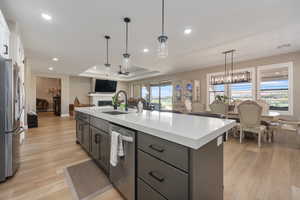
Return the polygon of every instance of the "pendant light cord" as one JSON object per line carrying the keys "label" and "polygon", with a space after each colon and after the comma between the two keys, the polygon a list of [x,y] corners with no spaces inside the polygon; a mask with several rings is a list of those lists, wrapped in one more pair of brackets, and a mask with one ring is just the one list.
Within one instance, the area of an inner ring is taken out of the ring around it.
{"label": "pendant light cord", "polygon": [[225,76],[227,76],[227,53],[225,53]]}
{"label": "pendant light cord", "polygon": [[164,27],[165,21],[165,2],[166,1],[162,0],[162,35],[166,34],[165,33]]}
{"label": "pendant light cord", "polygon": [[233,82],[233,55],[234,51],[232,49],[231,56],[231,82]]}
{"label": "pendant light cord", "polygon": [[126,54],[128,54],[128,22],[126,22]]}

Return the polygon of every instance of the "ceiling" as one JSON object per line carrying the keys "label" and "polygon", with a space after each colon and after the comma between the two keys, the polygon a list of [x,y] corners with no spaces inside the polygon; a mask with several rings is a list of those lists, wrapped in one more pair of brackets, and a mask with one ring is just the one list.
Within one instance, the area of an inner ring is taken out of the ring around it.
{"label": "ceiling", "polygon": [[[133,20],[129,25],[129,52],[132,56],[132,62],[135,66],[151,71],[157,71],[162,74],[185,71],[222,64],[224,59],[222,52],[229,49],[236,49],[235,60],[240,61],[290,52],[300,50],[300,0],[253,0],[249,1],[231,0],[224,1],[214,0],[193,0],[189,1],[175,0],[166,0],[166,32],[169,38],[169,56],[165,59],[158,59],[156,55],[157,43],[157,38],[160,34],[161,22],[161,0],[134,0],[122,1],[118,0],[86,1],[62,0],[1,0],[0,7],[7,18],[18,22],[22,31],[22,37],[27,56],[35,72],[49,72],[48,67],[54,67],[53,73],[60,73],[74,75],[82,74],[93,66],[102,66],[105,59],[105,42],[104,35],[109,34],[112,38],[110,42],[110,59],[115,72],[121,62],[121,56],[124,50],[124,36],[125,28],[121,18],[128,16]],[[47,22],[40,17],[43,12],[52,15],[53,21]],[[192,28],[192,32],[189,36],[183,34],[184,28]],[[284,44],[291,44],[289,48],[276,48]],[[59,62],[51,61],[53,57],[59,57]],[[143,53],[144,48],[150,49],[149,53]],[[137,79],[143,77],[136,76],[132,79]]]}

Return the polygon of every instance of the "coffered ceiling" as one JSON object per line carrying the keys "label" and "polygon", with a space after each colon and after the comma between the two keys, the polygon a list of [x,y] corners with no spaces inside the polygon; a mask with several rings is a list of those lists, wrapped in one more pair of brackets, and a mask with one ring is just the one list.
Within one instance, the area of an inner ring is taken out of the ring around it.
{"label": "coffered ceiling", "polygon": [[[104,35],[108,33],[111,37],[111,61],[114,71],[118,70],[124,49],[124,25],[121,19],[126,16],[130,17],[132,21],[129,26],[129,51],[132,56],[132,61],[135,67],[142,68],[150,72],[157,71],[161,74],[184,71],[211,66],[224,63],[222,52],[229,49],[237,49],[236,60],[240,61],[290,52],[300,50],[300,0],[253,0],[249,1],[233,0],[222,1],[216,0],[192,0],[188,1],[176,0],[166,0],[166,32],[169,37],[169,56],[165,59],[158,59],[156,55],[157,43],[157,38],[160,34],[161,0],[129,0],[125,1],[115,0],[92,0],[88,1],[70,0],[1,0],[0,7],[7,18],[18,22],[22,31],[22,36],[27,56],[35,72],[49,72],[48,67],[54,67],[52,73],[61,73],[75,75],[81,74],[92,67],[97,65],[102,71],[105,57],[105,44]],[[52,22],[46,21],[40,16],[44,12],[52,16]],[[191,28],[192,32],[188,35],[184,34],[184,28]],[[143,48],[149,48],[148,54],[143,52]],[[59,58],[58,63],[51,60],[55,57]],[[286,47],[276,48],[285,44],[291,44]],[[139,75],[133,78],[138,79]],[[97,73],[102,73],[100,69]]]}

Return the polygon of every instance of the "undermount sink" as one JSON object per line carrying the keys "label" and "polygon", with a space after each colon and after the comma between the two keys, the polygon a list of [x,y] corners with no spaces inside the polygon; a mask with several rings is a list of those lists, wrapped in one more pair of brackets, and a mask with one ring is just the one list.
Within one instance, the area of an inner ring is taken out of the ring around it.
{"label": "undermount sink", "polygon": [[113,115],[118,115],[125,114],[129,114],[125,112],[115,111],[107,111],[102,113]]}

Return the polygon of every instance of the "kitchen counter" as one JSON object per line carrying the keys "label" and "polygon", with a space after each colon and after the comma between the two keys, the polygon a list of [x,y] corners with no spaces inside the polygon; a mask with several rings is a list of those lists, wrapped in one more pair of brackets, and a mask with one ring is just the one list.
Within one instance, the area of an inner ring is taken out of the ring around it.
{"label": "kitchen counter", "polygon": [[213,118],[173,113],[143,110],[143,113],[138,113],[134,110],[129,110],[127,114],[113,115],[102,113],[108,111],[112,111],[113,107],[87,107],[83,108],[81,107],[74,109],[77,111],[121,125],[127,127],[167,140],[196,150],[218,137],[235,126],[235,121],[231,120]]}
{"label": "kitchen counter", "polygon": [[[76,108],[76,141],[109,177],[112,183],[122,196],[129,200],[193,200],[206,199],[223,200],[223,147],[223,134],[234,126],[236,122],[229,120],[165,112],[151,111],[144,111],[140,113],[130,109],[126,114],[114,113],[104,113],[114,111],[112,107],[90,107],[88,108]],[[122,142],[125,156],[118,158],[118,165],[110,165],[111,141],[111,132],[116,132],[125,137],[131,139],[124,140],[120,136]]]}

